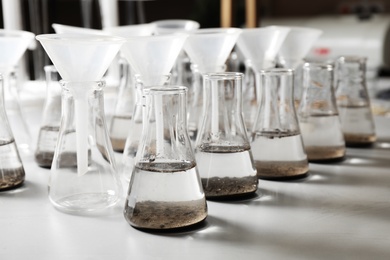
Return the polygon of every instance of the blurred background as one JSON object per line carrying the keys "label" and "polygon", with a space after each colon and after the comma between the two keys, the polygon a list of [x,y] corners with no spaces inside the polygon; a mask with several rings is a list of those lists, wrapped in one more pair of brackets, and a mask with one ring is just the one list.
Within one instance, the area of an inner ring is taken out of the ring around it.
{"label": "blurred background", "polygon": [[[127,25],[145,23],[166,19],[188,19],[200,22],[201,28],[220,27],[255,27],[276,24],[291,26],[302,26],[319,28],[325,32],[311,53],[312,57],[331,58],[338,53],[349,54],[357,53],[369,57],[369,69],[372,75],[389,76],[390,52],[386,46],[390,46],[390,0],[331,0],[323,1],[301,0],[159,0],[138,1],[134,0],[1,0],[0,27],[8,29],[22,29],[38,34],[55,32],[50,24],[56,23],[96,29],[101,29],[107,26]],[[37,71],[36,67],[41,68],[49,62],[40,46],[28,52],[30,80],[38,79],[43,76],[41,71]],[[106,12],[115,14],[115,19],[108,19]],[[115,10],[109,10],[107,4],[115,3]]]}

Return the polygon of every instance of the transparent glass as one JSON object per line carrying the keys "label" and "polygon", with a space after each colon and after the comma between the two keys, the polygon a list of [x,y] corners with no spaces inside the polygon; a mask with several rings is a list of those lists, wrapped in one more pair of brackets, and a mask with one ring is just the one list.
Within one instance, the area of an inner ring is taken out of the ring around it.
{"label": "transparent glass", "polygon": [[114,151],[119,152],[123,152],[131,124],[135,104],[136,100],[135,85],[135,77],[134,73],[127,62],[122,64],[122,72],[123,70],[122,81],[119,89],[118,96],[116,102],[114,115],[111,120],[109,131],[111,141]]}
{"label": "transparent glass", "polygon": [[204,75],[204,103],[201,123],[198,136],[196,141],[195,154],[204,191],[208,199],[226,198],[253,194],[257,189],[258,180],[252,156],[250,145],[242,115],[242,93],[243,73],[225,72],[227,73],[212,73]]}
{"label": "transparent glass", "polygon": [[309,161],[325,161],[343,158],[345,155],[345,143],[343,135],[334,92],[334,66],[329,64],[312,62],[310,63],[305,63],[303,67],[303,93],[298,111],[298,119],[305,149]]}
{"label": "transparent glass", "polygon": [[52,163],[55,149],[57,142],[59,132],[61,117],[61,95],[62,91],[61,86],[59,82],[61,78],[58,72],[54,66],[50,65],[44,67],[46,78],[46,98],[43,110],[42,120],[40,128],[39,133],[37,144],[35,152],[35,160],[40,167],[47,168],[51,168]]}
{"label": "transparent glass", "polygon": [[336,64],[337,73],[336,98],[345,140],[347,146],[371,146],[376,140],[375,126],[371,109],[369,96],[367,91],[366,80],[366,58],[355,56],[344,56],[337,59]]}
{"label": "transparent glass", "polygon": [[306,176],[308,169],[308,161],[304,148],[293,101],[293,70],[287,69],[270,69],[260,71],[260,76],[262,91],[259,108],[252,133],[251,142],[252,151],[255,162],[258,177],[266,179],[278,179],[297,178]]}
{"label": "transparent glass", "polygon": [[0,75],[0,168],[0,191],[2,191],[16,188],[23,184],[25,177],[25,173],[23,165],[19,155],[18,149],[15,142],[12,131],[9,125],[7,115],[5,109],[4,102],[3,79]]}
{"label": "transparent glass", "polygon": [[144,108],[145,120],[138,152],[130,183],[124,211],[125,218],[132,226],[144,229],[161,230],[181,228],[193,225],[205,219],[207,215],[207,206],[204,193],[201,185],[193,152],[187,131],[186,120],[186,87],[165,86],[145,89],[145,104]]}
{"label": "transparent glass", "polygon": [[[135,164],[135,160],[141,138],[141,135],[144,130],[143,121],[145,120],[145,116],[143,112],[143,108],[145,105],[145,97],[144,90],[151,87],[144,84],[143,76],[137,74],[135,77],[136,84],[135,82],[136,99],[132,117],[129,128],[125,130],[128,132],[123,152],[122,167],[122,174],[126,180],[130,180],[133,169]],[[160,78],[155,80],[162,82],[166,85],[170,83],[170,75],[166,75],[157,78]]]}
{"label": "transparent glass", "polygon": [[[100,212],[113,206],[119,201],[122,195],[122,187],[113,156],[113,151],[106,127],[104,112],[104,103],[103,94],[104,82],[73,82],[61,81],[62,89],[62,113],[60,130],[52,165],[49,183],[49,199],[57,209],[69,213],[81,214],[93,212]],[[84,124],[80,128],[80,115],[83,115]],[[85,160],[79,160],[84,159],[88,162],[85,169],[83,164]],[[80,104],[81,100],[86,104]]]}

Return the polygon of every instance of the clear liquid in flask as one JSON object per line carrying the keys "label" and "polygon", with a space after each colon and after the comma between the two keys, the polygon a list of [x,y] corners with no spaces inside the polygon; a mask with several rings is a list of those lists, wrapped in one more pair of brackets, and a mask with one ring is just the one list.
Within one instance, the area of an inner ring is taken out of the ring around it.
{"label": "clear liquid in flask", "polygon": [[110,137],[112,145],[114,151],[119,152],[123,152],[128,134],[129,130],[131,126],[131,121],[132,117],[130,116],[114,116],[111,121],[110,133]]}

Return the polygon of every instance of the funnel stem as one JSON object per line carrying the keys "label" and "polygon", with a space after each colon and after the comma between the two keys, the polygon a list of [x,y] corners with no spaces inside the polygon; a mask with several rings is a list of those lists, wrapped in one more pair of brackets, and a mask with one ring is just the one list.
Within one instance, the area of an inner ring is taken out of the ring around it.
{"label": "funnel stem", "polygon": [[163,108],[162,96],[156,95],[155,100],[155,104],[156,124],[156,155],[160,154],[161,155],[165,154],[164,153],[164,124],[163,126],[164,121]]}
{"label": "funnel stem", "polygon": [[88,96],[86,95],[84,96],[75,96],[75,106],[76,132],[77,154],[77,171],[79,177],[84,175],[88,170],[88,135],[87,131],[88,127]]}

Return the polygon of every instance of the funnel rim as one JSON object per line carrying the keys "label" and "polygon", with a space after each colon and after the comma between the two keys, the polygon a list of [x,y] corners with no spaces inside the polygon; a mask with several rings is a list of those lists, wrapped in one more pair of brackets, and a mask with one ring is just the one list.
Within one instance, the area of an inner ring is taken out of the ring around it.
{"label": "funnel rim", "polygon": [[59,34],[67,34],[70,32],[60,33],[59,33],[57,29],[58,29],[62,30],[58,27],[64,28],[62,29],[76,31],[78,32],[73,32],[71,33],[78,34],[97,35],[107,35],[107,33],[105,31],[96,29],[79,27],[75,26],[68,25],[56,23],[52,23],[52,27],[58,35]]}
{"label": "funnel rim", "polygon": [[189,31],[189,36],[192,37],[210,37],[212,36],[217,37],[221,35],[230,34],[240,34],[242,31],[242,29],[233,27],[228,27],[230,28],[208,28],[200,29],[190,32]]}
{"label": "funnel rim", "polygon": [[113,32],[124,32],[128,30],[131,31],[140,29],[139,30],[146,28],[153,30],[151,31],[153,32],[156,26],[152,23],[144,23],[142,24],[135,24],[131,25],[115,26],[106,27],[102,30],[112,33]]}
{"label": "funnel rim", "polygon": [[289,27],[281,26],[265,26],[267,27],[250,28],[246,28],[242,29],[242,33],[243,35],[259,33],[257,32],[261,31],[259,32],[273,31],[278,30],[283,31],[287,33],[291,30],[290,29]]}
{"label": "funnel rim", "polygon": [[21,36],[21,38],[28,38],[33,39],[35,36],[35,34],[31,32],[22,30],[16,30],[0,29],[0,37],[3,37],[1,36],[3,33],[4,37],[7,37],[7,35],[14,37],[17,36]]}
{"label": "funnel rim", "polygon": [[134,41],[132,40],[139,41],[147,41],[151,39],[157,39],[174,38],[178,38],[176,39],[184,38],[184,39],[188,37],[189,35],[186,33],[182,32],[177,32],[177,33],[158,35],[153,35],[135,36],[129,36],[124,38],[126,43],[129,41]]}
{"label": "funnel rim", "polygon": [[[196,21],[187,19],[165,19],[161,20],[157,20],[151,23],[155,24],[157,30],[169,31],[180,30],[189,31],[196,30],[200,28],[200,23]],[[185,26],[169,27],[164,27],[167,25],[173,25],[171,26],[178,25],[183,25]],[[186,26],[187,24],[191,26]]]}
{"label": "funnel rim", "polygon": [[[64,44],[64,43],[68,45],[77,43],[78,44],[91,44],[92,41],[95,44],[111,44],[115,42],[116,43],[124,43],[125,39],[122,37],[106,35],[79,34],[75,34],[65,33],[63,34],[42,34],[38,35],[35,37],[38,41],[53,42]],[[66,40],[65,42],[63,41]]]}
{"label": "funnel rim", "polygon": [[298,26],[288,26],[289,29],[290,27],[290,33],[299,32],[308,32],[317,33],[319,37],[323,32],[323,31],[319,29],[310,27]]}

